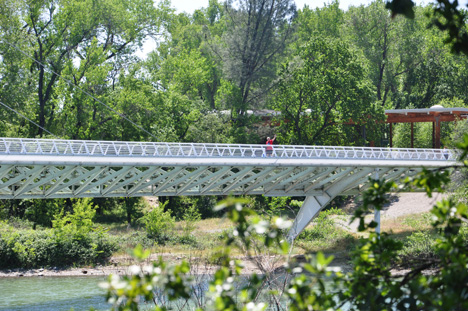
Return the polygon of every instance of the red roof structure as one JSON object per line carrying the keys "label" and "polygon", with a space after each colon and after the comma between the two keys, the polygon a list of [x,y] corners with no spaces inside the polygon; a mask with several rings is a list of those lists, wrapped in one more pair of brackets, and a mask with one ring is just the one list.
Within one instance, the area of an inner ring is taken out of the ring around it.
{"label": "red roof structure", "polygon": [[417,122],[433,122],[433,148],[441,148],[440,137],[440,122],[452,122],[464,119],[468,119],[468,108],[445,108],[440,105],[435,105],[430,108],[420,109],[406,109],[384,110],[387,117],[386,123],[390,124],[390,147],[393,147],[392,138],[393,135],[392,130],[392,125],[395,123],[411,123],[411,148],[414,148],[414,141],[413,124]]}

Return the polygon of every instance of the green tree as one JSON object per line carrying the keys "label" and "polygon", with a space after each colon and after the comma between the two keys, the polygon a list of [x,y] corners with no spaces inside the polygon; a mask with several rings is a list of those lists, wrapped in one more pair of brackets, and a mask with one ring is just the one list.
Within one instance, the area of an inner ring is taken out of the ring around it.
{"label": "green tree", "polygon": [[[467,19],[468,17],[466,9],[459,8],[459,2],[456,0],[435,0],[430,14],[427,15],[431,18],[431,26],[440,29],[445,36],[444,42],[448,44],[453,52],[458,53],[463,53],[468,55],[468,46]],[[415,5],[413,1],[403,0],[391,0],[386,3],[386,8],[390,10],[393,16],[400,14],[408,18],[413,19],[415,15],[414,8]]]}
{"label": "green tree", "polygon": [[[153,7],[153,2],[148,0],[129,1],[121,0],[92,1],[88,0],[72,1],[65,0],[43,1],[21,0],[23,1],[3,1],[3,12],[10,12],[9,23],[4,22],[2,26],[9,30],[1,37],[10,49],[16,49],[24,55],[21,67],[30,72],[25,82],[34,90],[35,95],[26,102],[21,102],[22,106],[30,105],[32,113],[37,116],[33,118],[41,126],[63,135],[57,118],[63,111],[70,119],[71,125],[78,128],[69,134],[75,138],[90,129],[83,124],[98,114],[98,109],[103,109],[89,95],[100,98],[105,94],[103,87],[117,78],[113,73],[117,72],[132,60],[132,53],[142,45],[143,39],[158,32],[162,22],[161,18],[167,10],[168,3],[164,2],[157,8]],[[59,74],[69,81],[68,87],[63,87],[58,95],[57,88],[59,80]],[[30,136],[43,136],[43,128],[31,129]],[[94,121],[99,124],[107,121],[109,114]],[[80,87],[89,93],[84,95],[74,87]],[[19,40],[13,41],[8,35],[15,34]],[[17,26],[20,31],[12,31],[11,28]],[[13,61],[6,61],[7,66]],[[4,57],[11,56],[5,52]]]}
{"label": "green tree", "polygon": [[219,31],[220,5],[215,1],[211,1],[208,9],[198,10],[192,15],[182,14],[174,15],[169,19],[165,41],[160,44],[155,52],[150,54],[143,69],[149,73],[148,82],[153,86],[158,98],[156,105],[158,110],[168,122],[161,120],[160,124],[171,135],[166,135],[166,139],[178,141],[193,140],[194,135],[189,132],[190,128],[197,128],[199,121],[209,113],[218,108],[216,100],[220,77],[220,72],[207,44],[208,32],[215,36]]}
{"label": "green tree", "polygon": [[[374,96],[369,81],[365,78],[366,72],[359,58],[353,54],[348,45],[335,39],[325,39],[318,37],[313,37],[308,43],[298,48],[292,61],[285,65],[280,75],[281,80],[276,89],[274,108],[281,111],[281,122],[280,129],[284,143],[299,144],[316,144],[347,145],[355,143],[363,144],[360,132],[362,125],[367,125],[368,130],[372,129],[374,134],[377,134],[375,121],[383,119],[383,110],[374,104]],[[353,125],[346,125],[352,120]],[[374,139],[369,135],[368,140]]]}
{"label": "green tree", "polygon": [[[20,1],[0,1],[0,8],[0,42],[0,102],[28,116],[33,115],[32,107],[24,107],[24,102],[28,102],[32,100],[34,96],[32,93],[27,91],[30,87],[28,81],[31,81],[33,75],[25,64],[30,62],[27,58],[21,51],[28,51],[29,47],[24,39],[24,34],[21,28],[23,24],[18,16],[18,8],[20,5]],[[23,137],[27,136],[30,130],[29,123],[14,112],[2,106],[0,110],[0,130],[5,136],[12,137]],[[8,43],[14,42],[18,48],[17,49]]]}
{"label": "green tree", "polygon": [[78,238],[87,235],[92,229],[94,224],[93,221],[96,211],[96,209],[93,203],[91,198],[85,198],[73,200],[73,211],[65,213],[63,207],[61,212],[55,215],[52,224],[56,234],[64,236],[69,235]]}
{"label": "green tree", "polygon": [[175,219],[171,215],[170,211],[164,211],[165,205],[167,205],[167,201],[165,204],[160,204],[154,208],[140,219],[145,226],[146,231],[149,237],[155,240],[159,243],[163,244],[170,239],[174,229],[175,225]]}
{"label": "green tree", "polygon": [[[382,106],[386,106],[388,100],[391,100],[392,92],[398,89],[398,82],[399,76],[403,75],[406,71],[418,64],[420,58],[418,54],[421,47],[421,37],[418,33],[418,24],[412,21],[408,22],[403,18],[397,18],[393,21],[382,0],[378,0],[373,2],[368,6],[351,7],[346,15],[347,23],[347,35],[358,48],[362,50],[369,62],[369,76],[375,87],[377,99]],[[415,25],[406,25],[411,22]]]}
{"label": "green tree", "polygon": [[243,116],[249,108],[258,108],[264,105],[265,96],[268,92],[274,77],[276,63],[274,59],[278,59],[282,54],[293,31],[292,22],[296,12],[295,6],[291,0],[274,1],[270,0],[242,0],[236,1],[228,0],[225,4],[227,28],[220,43],[218,50],[223,62],[223,70],[226,80],[233,85],[231,89],[235,94],[229,96],[236,99],[228,104],[234,119]]}
{"label": "green tree", "polygon": [[302,44],[310,39],[310,34],[320,34],[320,36],[325,36],[335,38],[341,37],[342,27],[345,21],[344,16],[344,12],[339,7],[339,2],[335,0],[327,4],[321,8],[312,9],[306,4],[303,9],[299,10],[295,23],[297,24],[296,33],[299,39],[298,43]]}
{"label": "green tree", "polygon": [[401,59],[405,59],[405,51],[414,51],[406,56],[406,58],[411,57],[412,61],[404,61],[398,82],[392,92],[391,98],[393,102],[393,107],[397,109],[404,108],[428,108],[448,98],[458,97],[459,98],[465,98],[465,93],[466,86],[464,81],[468,78],[467,76],[466,63],[468,60],[464,57],[450,53],[450,49],[444,44],[443,39],[438,30],[433,28],[426,28],[429,22],[425,16],[431,12],[431,7],[428,6],[423,8],[417,8],[414,21],[406,21],[405,26],[401,31],[403,40],[402,44],[397,44]]}

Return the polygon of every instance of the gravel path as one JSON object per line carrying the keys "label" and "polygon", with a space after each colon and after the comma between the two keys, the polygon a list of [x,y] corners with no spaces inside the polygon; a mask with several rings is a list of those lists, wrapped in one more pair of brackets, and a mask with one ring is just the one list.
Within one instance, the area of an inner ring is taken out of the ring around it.
{"label": "gravel path", "polygon": [[439,201],[446,196],[446,194],[434,193],[432,198],[427,197],[426,193],[400,193],[400,194],[392,196],[392,200],[390,204],[387,205],[381,213],[381,218],[395,218],[406,215],[411,214],[418,214],[430,211],[437,201]]}
{"label": "gravel path", "polygon": [[[385,206],[381,213],[381,222],[385,222],[385,220],[413,214],[419,214],[429,212],[438,200],[439,201],[448,195],[434,192],[432,198],[427,197],[426,193],[399,193],[391,196],[391,202]],[[350,224],[342,224],[351,231],[357,233],[358,220]],[[374,215],[368,215],[365,219],[372,219]]]}

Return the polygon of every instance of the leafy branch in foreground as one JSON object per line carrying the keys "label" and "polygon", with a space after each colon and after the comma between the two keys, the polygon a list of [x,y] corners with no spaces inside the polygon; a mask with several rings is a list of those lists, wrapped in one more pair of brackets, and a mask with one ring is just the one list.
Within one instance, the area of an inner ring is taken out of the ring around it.
{"label": "leafy branch in foreground", "polygon": [[[230,198],[218,206],[235,225],[235,229],[227,235],[221,263],[209,284],[206,295],[208,299],[205,305],[196,305],[198,310],[266,310],[268,305],[261,295],[262,288],[270,289],[275,309],[296,311],[313,310],[468,310],[468,301],[465,294],[468,290],[468,250],[464,227],[468,220],[468,205],[445,198],[432,208],[432,227],[440,233],[435,243],[436,256],[413,264],[410,270],[401,275],[394,275],[393,270],[398,264],[398,255],[404,245],[385,233],[380,234],[372,233],[366,238],[362,238],[351,255],[353,269],[347,273],[327,267],[334,258],[319,253],[304,263],[298,263],[289,258],[284,266],[287,281],[281,291],[275,291],[264,285],[271,279],[268,273],[260,275],[253,273],[246,283],[240,279],[243,269],[243,262],[230,256],[231,247],[241,247],[249,258],[252,247],[276,248],[286,255],[289,247],[282,233],[291,223],[281,218],[276,218],[271,222],[260,219],[253,211],[244,207],[242,200]],[[105,285],[108,301],[113,303],[113,310],[137,310],[142,301],[154,301],[156,310],[168,310],[168,305],[155,300],[155,293],[162,293],[170,301],[181,301],[179,310],[189,306],[194,289],[189,264],[185,262],[171,267],[161,259],[148,268],[131,267],[132,276],[121,278],[113,276]],[[371,180],[370,186],[363,194],[363,205],[355,211],[354,219],[359,219],[359,231],[375,228],[375,222],[365,222],[365,215],[373,209],[381,210],[386,202],[388,192],[398,190],[395,183],[382,180]],[[449,180],[447,173],[424,170],[418,175],[403,181],[406,190],[422,189],[430,196],[433,191],[442,191]],[[134,251],[138,258],[143,259],[149,256],[140,247]],[[464,155],[468,149],[468,143],[460,143]],[[464,142],[468,142],[467,134]]]}

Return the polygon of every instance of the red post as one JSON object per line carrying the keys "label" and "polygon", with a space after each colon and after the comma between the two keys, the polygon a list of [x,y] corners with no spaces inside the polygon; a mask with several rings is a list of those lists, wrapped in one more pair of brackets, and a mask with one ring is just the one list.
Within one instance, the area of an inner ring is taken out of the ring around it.
{"label": "red post", "polygon": [[393,137],[392,127],[392,123],[390,123],[390,131],[389,136],[390,148],[394,147],[393,146],[392,135]]}
{"label": "red post", "polygon": [[440,149],[441,148],[440,133],[441,132],[440,125],[440,116],[436,116],[435,121],[436,119],[435,126],[435,147],[436,149]]}

